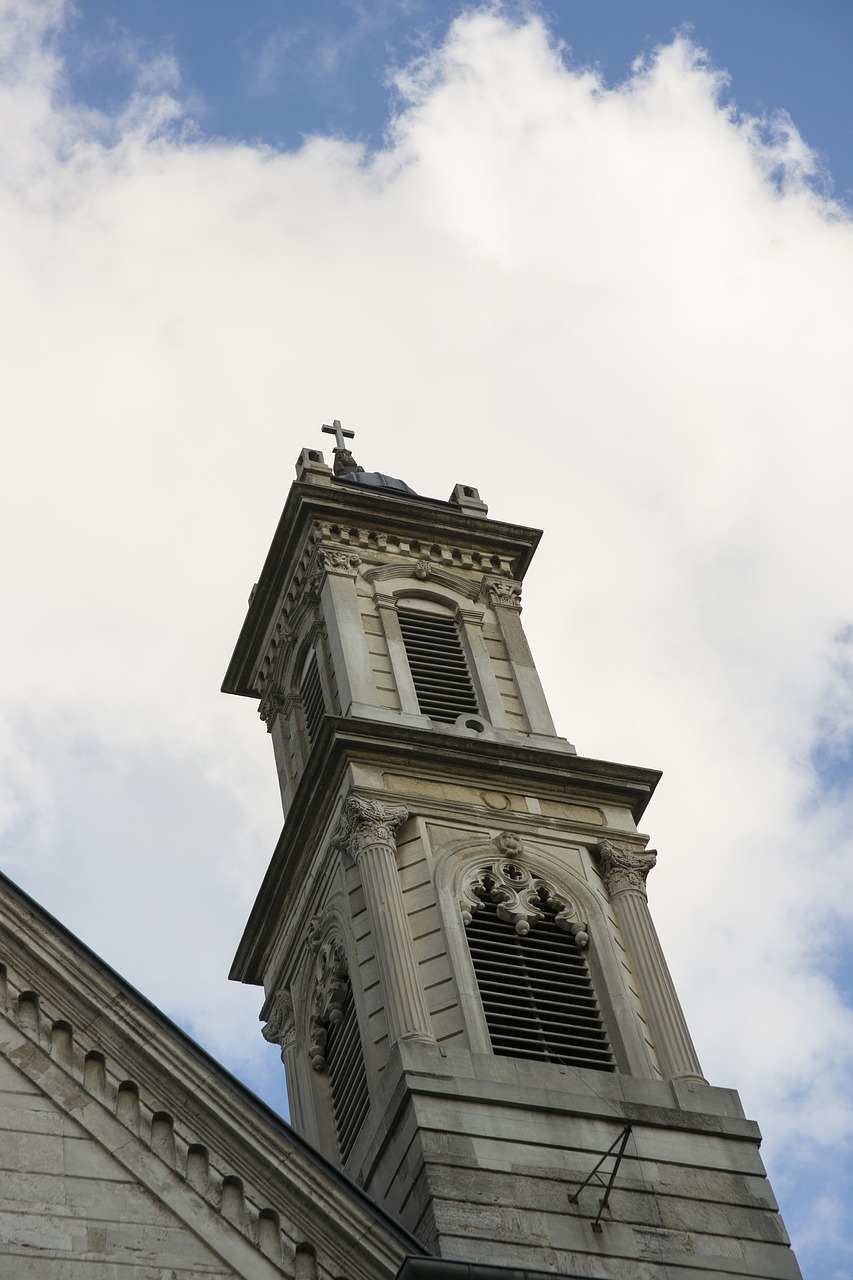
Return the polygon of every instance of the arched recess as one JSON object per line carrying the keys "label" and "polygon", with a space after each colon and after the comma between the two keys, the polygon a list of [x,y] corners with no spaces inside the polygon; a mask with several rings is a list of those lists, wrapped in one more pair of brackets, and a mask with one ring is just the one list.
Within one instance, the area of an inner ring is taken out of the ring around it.
{"label": "arched recess", "polygon": [[[524,840],[515,832],[502,832],[492,841],[465,842],[444,853],[435,869],[436,893],[451,967],[456,977],[461,1012],[471,1052],[565,1062],[573,1066],[607,1069],[606,1058],[593,1051],[575,1060],[564,1052],[570,1042],[572,1026],[564,1028],[565,1036],[549,1053],[505,1053],[510,1040],[489,1033],[501,1019],[501,983],[505,984],[508,1000],[504,1028],[509,1038],[519,1030],[519,1019],[513,1016],[511,1003],[525,977],[524,939],[537,929],[550,935],[531,962],[552,970],[537,997],[555,1003],[570,988],[580,991],[583,983],[553,975],[553,966],[565,960],[581,978],[586,968],[615,1071],[653,1078],[657,1073],[638,1019],[638,1010],[614,936],[614,926],[605,906],[581,876],[568,867],[558,851]],[[496,938],[479,929],[476,945],[485,956],[485,964],[476,963],[466,926],[480,910],[492,921],[502,922]],[[501,974],[489,958],[489,952],[496,945],[515,952]],[[536,1003],[537,991],[527,991],[528,1002]],[[561,932],[566,938],[565,949],[558,943]],[[492,986],[488,993],[480,988],[485,982]],[[576,1002],[577,1013],[587,1001]]]}

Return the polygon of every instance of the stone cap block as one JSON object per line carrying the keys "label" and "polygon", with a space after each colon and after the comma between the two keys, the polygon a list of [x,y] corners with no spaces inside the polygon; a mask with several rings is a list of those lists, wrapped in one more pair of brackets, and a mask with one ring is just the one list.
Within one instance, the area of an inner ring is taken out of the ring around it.
{"label": "stone cap block", "polygon": [[325,462],[323,453],[319,450],[308,448],[303,448],[296,463],[296,476],[298,481],[319,484],[331,484],[332,470]]}
{"label": "stone cap block", "polygon": [[471,486],[456,484],[448,501],[458,506],[468,514],[484,517],[488,514],[488,505],[481,500],[478,490]]}

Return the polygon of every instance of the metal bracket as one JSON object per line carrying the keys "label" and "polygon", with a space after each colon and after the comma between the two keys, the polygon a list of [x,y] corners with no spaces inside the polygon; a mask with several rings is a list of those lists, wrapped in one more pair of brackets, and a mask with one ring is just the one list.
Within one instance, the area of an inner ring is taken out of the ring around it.
{"label": "metal bracket", "polygon": [[569,1196],[569,1203],[577,1204],[581,1193],[597,1175],[598,1171],[605,1162],[614,1152],[615,1148],[619,1148],[615,1155],[614,1163],[605,1187],[605,1192],[599,1203],[599,1208],[595,1219],[591,1224],[593,1232],[602,1233],[601,1214],[608,1205],[610,1195],[619,1166],[624,1155],[626,1146],[632,1131],[632,1126],[629,1122],[620,1133],[573,1195]]}

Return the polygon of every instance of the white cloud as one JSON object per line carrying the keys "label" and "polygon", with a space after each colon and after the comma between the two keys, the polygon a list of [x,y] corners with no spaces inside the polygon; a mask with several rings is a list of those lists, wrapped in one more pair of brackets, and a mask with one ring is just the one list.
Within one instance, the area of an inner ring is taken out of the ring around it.
{"label": "white cloud", "polygon": [[[490,9],[461,17],[443,44],[399,79],[404,101],[385,150],[374,156],[338,138],[314,138],[294,154],[200,139],[174,102],[175,79],[141,87],[120,120],[105,120],[65,101],[54,29],[61,5],[7,3],[0,8],[0,214],[2,410],[6,441],[0,526],[4,538],[0,745],[7,782],[0,798],[7,869],[157,1000],[188,1016],[216,1051],[243,1056],[245,1001],[223,1009],[220,980],[277,833],[272,759],[252,708],[216,692],[299,452],[334,414],[358,429],[357,457],[442,498],[456,481],[478,484],[495,516],[544,525],[547,535],[528,581],[525,619],[559,725],[583,753],[662,766],[666,775],[646,820],[661,858],[650,885],[653,905],[708,1075],[741,1088],[781,1171],[804,1141],[838,1151],[851,1133],[852,1015],[827,974],[827,942],[849,936],[853,882],[850,787],[822,793],[809,762],[815,742],[850,742],[849,692],[837,639],[853,618],[848,557],[853,535],[848,476],[853,237],[849,218],[808,183],[815,163],[790,121],[759,125],[720,102],[725,80],[680,38],[615,90],[566,67],[538,19],[512,24]],[[817,1171],[797,1198],[832,1218],[833,1191]],[[159,912],[165,923],[156,953],[137,944]]]}

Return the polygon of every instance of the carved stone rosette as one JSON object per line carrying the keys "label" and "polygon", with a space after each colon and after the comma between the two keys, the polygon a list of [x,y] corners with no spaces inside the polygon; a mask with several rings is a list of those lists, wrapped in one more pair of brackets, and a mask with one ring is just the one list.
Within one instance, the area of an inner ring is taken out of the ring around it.
{"label": "carved stone rosette", "polygon": [[406,806],[349,796],[345,803],[342,815],[332,840],[333,847],[346,851],[356,860],[360,872],[375,950],[391,1043],[401,1039],[434,1040],[430,1017],[416,959],[412,937],[396,866],[396,832],[409,815]]}
{"label": "carved stone rosette", "polygon": [[486,898],[495,902],[498,917],[505,922],[513,925],[517,934],[524,937],[530,930],[531,924],[546,917],[541,904],[560,907],[554,919],[560,927],[571,933],[578,946],[585,947],[589,944],[589,931],[573,901],[546,881],[513,861],[505,860],[474,868],[469,874],[464,885],[460,905],[463,922],[467,926]]}
{"label": "carved stone rosette", "polygon": [[283,1061],[286,1053],[294,1045],[296,1036],[294,1011],[292,997],[289,990],[281,989],[272,996],[269,1007],[269,1016],[262,1030],[263,1038],[269,1043],[274,1043],[280,1046]]}
{"label": "carved stone rosette", "polygon": [[654,850],[636,851],[613,845],[609,840],[602,840],[597,847],[598,858],[606,889],[610,897],[629,891],[634,891],[646,896],[646,879],[651,869],[656,865],[657,855]]}

